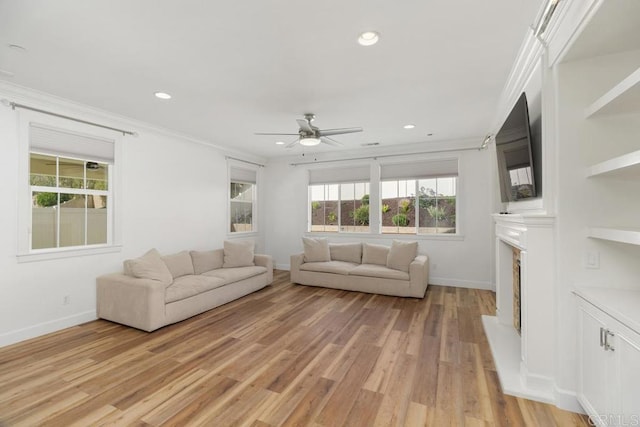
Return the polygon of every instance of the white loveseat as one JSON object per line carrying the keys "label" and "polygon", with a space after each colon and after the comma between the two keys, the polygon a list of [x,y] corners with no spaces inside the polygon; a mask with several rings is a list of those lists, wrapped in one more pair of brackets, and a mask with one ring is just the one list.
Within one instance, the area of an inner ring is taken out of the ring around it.
{"label": "white loveseat", "polygon": [[137,328],[149,332],[169,324],[175,323],[206,311],[256,291],[272,283],[273,279],[273,262],[270,256],[253,254],[253,246],[240,242],[225,242],[225,248],[208,251],[185,251],[166,256],[160,256],[154,248],[139,259],[124,261],[124,272],[104,275],[97,278],[97,317]]}
{"label": "white loveseat", "polygon": [[292,283],[395,296],[423,298],[428,285],[428,256],[417,254],[417,243],[394,241],[390,247],[365,243],[329,243],[321,239],[313,239],[303,238],[305,252],[291,256],[290,274]]}

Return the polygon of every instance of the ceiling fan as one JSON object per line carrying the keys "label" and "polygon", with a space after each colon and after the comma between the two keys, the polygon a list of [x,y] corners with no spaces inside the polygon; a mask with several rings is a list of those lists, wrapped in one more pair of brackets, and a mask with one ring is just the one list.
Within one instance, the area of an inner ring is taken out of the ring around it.
{"label": "ceiling fan", "polygon": [[298,119],[296,120],[299,126],[299,130],[298,133],[267,133],[257,132],[256,135],[266,135],[291,136],[295,135],[299,137],[284,148],[291,148],[298,143],[304,146],[314,146],[323,143],[334,146],[343,146],[343,144],[329,137],[331,136],[350,133],[362,132],[364,130],[360,127],[332,129],[320,129],[311,123],[315,118],[314,114],[309,113],[304,115],[304,119]]}

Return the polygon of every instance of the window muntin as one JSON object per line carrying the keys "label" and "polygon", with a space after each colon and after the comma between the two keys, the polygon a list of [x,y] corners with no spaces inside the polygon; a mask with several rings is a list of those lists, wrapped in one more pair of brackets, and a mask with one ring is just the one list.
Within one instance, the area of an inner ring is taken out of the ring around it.
{"label": "window muntin", "polygon": [[456,192],[457,176],[416,179],[388,180],[381,182],[381,203],[382,233],[397,234],[448,234],[457,232],[456,219]]}
{"label": "window muntin", "polygon": [[255,231],[254,224],[254,211],[256,191],[256,185],[253,183],[230,181],[230,232],[234,233],[241,232],[250,232]]}
{"label": "window muntin", "polygon": [[104,245],[109,243],[110,230],[109,215],[111,194],[109,190],[109,178],[110,164],[83,159],[31,152],[29,175],[31,199],[31,233],[30,246],[31,250],[50,249]]}
{"label": "window muntin", "polygon": [[347,183],[325,184],[315,184],[309,186],[310,202],[310,232],[370,232],[369,219],[369,182],[349,182]]}

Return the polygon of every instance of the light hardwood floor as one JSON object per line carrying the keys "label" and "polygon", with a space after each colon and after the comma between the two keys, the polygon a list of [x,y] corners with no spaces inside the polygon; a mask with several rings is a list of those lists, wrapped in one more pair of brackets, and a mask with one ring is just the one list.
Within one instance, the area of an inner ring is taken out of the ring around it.
{"label": "light hardwood floor", "polygon": [[252,295],[150,334],[101,320],[0,349],[0,426],[166,425],[249,426],[310,425],[339,426],[465,426],[554,426],[589,425],[586,417],[551,406],[502,394],[479,315],[495,312],[494,294],[486,291],[430,286],[425,299],[418,300],[291,285],[288,272],[277,271],[274,284]]}

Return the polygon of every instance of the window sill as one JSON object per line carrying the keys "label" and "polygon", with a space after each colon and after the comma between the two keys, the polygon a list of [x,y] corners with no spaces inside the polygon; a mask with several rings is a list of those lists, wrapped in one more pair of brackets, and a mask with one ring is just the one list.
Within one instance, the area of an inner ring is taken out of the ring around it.
{"label": "window sill", "polygon": [[350,232],[305,232],[305,236],[311,237],[315,236],[326,237],[341,237],[375,239],[400,240],[432,240],[455,241],[464,241],[464,235],[460,234],[449,234],[445,233],[439,234],[394,234],[388,233],[382,234]]}
{"label": "window sill", "polygon": [[256,231],[250,231],[248,232],[239,232],[227,233],[227,239],[243,238],[252,237],[258,237],[260,232]]}
{"label": "window sill", "polygon": [[71,258],[75,257],[95,255],[120,252],[122,249],[122,245],[112,245],[110,246],[103,246],[87,248],[81,248],[59,249],[51,250],[45,249],[23,254],[18,254],[17,259],[19,263],[34,262],[56,259]]}

